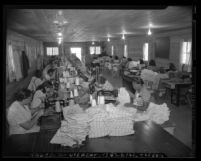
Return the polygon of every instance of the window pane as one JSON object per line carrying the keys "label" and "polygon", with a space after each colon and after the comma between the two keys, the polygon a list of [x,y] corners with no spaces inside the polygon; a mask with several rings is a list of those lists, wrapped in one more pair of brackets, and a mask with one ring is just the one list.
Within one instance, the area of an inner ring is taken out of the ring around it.
{"label": "window pane", "polygon": [[101,52],[101,51],[100,47],[96,47],[96,54],[100,54]]}
{"label": "window pane", "polygon": [[95,54],[95,47],[92,47],[91,45],[90,50],[90,54],[92,54],[90,55]]}
{"label": "window pane", "polygon": [[52,48],[51,47],[47,47],[47,55],[50,56],[52,55]]}
{"label": "window pane", "polygon": [[58,51],[58,47],[54,47],[53,50],[53,55],[59,55]]}
{"label": "window pane", "polygon": [[148,61],[148,43],[145,43],[143,47],[143,59],[146,61]]}

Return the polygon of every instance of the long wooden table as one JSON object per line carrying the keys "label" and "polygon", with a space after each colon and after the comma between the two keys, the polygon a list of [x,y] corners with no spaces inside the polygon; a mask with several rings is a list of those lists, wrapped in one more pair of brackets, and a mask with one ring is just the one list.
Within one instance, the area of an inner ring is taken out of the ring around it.
{"label": "long wooden table", "polygon": [[167,132],[160,126],[152,122],[136,122],[134,125],[135,134],[127,136],[115,137],[110,137],[110,136],[99,138],[95,138],[91,139],[87,138],[83,146],[76,148],[63,147],[60,145],[54,144],[50,144],[50,141],[53,137],[57,130],[42,130],[38,133],[25,134],[21,135],[14,135],[10,136],[4,145],[3,150],[3,156],[6,157],[19,156],[36,157],[43,156],[41,157],[50,156],[65,156],[71,152],[87,152],[94,153],[98,152],[119,153],[144,153],[140,155],[148,156],[152,155],[156,155],[156,153],[161,153],[163,157],[193,157],[193,151],[173,136]]}
{"label": "long wooden table", "polygon": [[[171,91],[171,103],[177,106],[181,105],[180,104],[180,94],[181,96],[180,92],[182,88],[187,88],[191,86],[192,84],[192,82],[176,82],[169,80],[161,80],[161,85],[162,83],[165,87],[170,89]],[[173,98],[173,94],[174,90],[176,93],[176,100],[174,103]]]}

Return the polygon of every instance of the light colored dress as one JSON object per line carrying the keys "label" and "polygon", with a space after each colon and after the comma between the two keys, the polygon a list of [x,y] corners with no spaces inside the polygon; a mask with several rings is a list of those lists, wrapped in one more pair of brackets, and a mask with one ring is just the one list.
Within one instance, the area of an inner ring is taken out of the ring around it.
{"label": "light colored dress", "polygon": [[23,107],[18,101],[16,101],[12,103],[7,112],[7,118],[9,125],[9,135],[16,134],[22,134],[29,133],[38,132],[40,131],[40,127],[36,125],[34,125],[31,129],[27,130],[20,126],[20,124],[24,123],[28,121],[32,118],[30,109],[26,106]]}
{"label": "light colored dress", "polygon": [[33,99],[31,103],[31,108],[35,108],[39,106],[43,101],[41,101],[45,98],[43,97],[46,97],[46,93],[45,95],[41,90],[37,90],[34,95]]}

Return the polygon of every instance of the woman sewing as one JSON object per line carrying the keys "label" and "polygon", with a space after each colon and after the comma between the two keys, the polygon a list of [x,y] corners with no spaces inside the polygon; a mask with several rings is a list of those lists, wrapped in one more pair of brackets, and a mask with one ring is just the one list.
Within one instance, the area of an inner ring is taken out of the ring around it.
{"label": "woman sewing", "polygon": [[142,79],[140,78],[133,80],[132,85],[136,92],[135,93],[135,94],[129,91],[128,91],[130,96],[133,100],[133,106],[139,111],[146,111],[146,110],[148,107],[149,103],[151,99],[151,95],[150,93],[144,85],[144,83]]}
{"label": "woman sewing", "polygon": [[44,113],[43,109],[38,108],[36,109],[30,109],[29,106],[32,99],[32,93],[30,90],[24,89],[22,90],[16,94],[16,101],[14,101],[8,109],[7,114],[7,118],[9,126],[9,133],[10,135],[17,134],[23,134],[27,133],[38,132],[40,131],[40,127],[37,124],[38,120]]}

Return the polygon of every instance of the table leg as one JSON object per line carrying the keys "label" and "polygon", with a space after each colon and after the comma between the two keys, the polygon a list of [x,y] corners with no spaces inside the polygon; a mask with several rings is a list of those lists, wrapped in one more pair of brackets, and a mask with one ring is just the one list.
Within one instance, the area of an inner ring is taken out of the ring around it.
{"label": "table leg", "polygon": [[178,84],[176,87],[176,105],[179,106],[180,102],[180,86]]}

